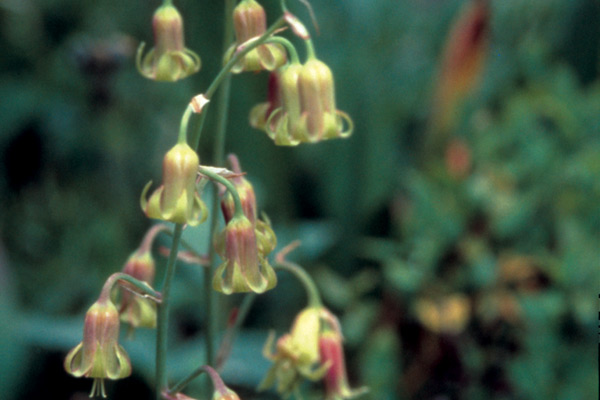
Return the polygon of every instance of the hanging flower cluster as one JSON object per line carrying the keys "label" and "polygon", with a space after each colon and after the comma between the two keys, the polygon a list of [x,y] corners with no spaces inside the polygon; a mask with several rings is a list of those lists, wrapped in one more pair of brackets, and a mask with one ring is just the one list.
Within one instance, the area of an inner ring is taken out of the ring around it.
{"label": "hanging flower cluster", "polygon": [[[242,175],[231,179],[239,197],[241,210],[236,210],[235,202],[231,193],[225,193],[222,197],[221,206],[226,223],[225,230],[215,237],[215,249],[224,261],[217,269],[213,281],[214,289],[225,294],[248,292],[262,293],[274,287],[277,281],[275,273],[267,258],[276,246],[276,237],[269,223],[258,219],[256,213],[256,200],[252,185]],[[229,158],[234,172],[241,174],[241,170],[237,158],[233,155]]]}

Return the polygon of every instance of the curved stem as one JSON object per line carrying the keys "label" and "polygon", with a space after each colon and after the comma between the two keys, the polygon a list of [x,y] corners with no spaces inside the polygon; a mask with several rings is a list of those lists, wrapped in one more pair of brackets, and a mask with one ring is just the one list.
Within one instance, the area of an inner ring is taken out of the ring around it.
{"label": "curved stem", "polygon": [[149,229],[143,239],[137,251],[141,254],[146,253],[150,251],[154,240],[158,234],[162,231],[169,231],[170,233],[168,226],[164,224],[156,224]]}
{"label": "curved stem", "polygon": [[301,282],[304,287],[307,294],[308,298],[309,307],[321,307],[322,305],[321,299],[316,285],[313,280],[309,275],[303,268],[296,264],[288,261],[283,261],[273,266],[276,269],[280,269],[285,270],[291,273]]}
{"label": "curved stem", "polygon": [[115,285],[120,281],[124,281],[130,284],[140,291],[138,292],[145,296],[152,298],[160,304],[162,296],[161,293],[155,290],[146,283],[138,280],[127,274],[120,272],[111,274],[103,286],[98,301],[106,301],[110,299],[110,294]]}
{"label": "curved stem", "polygon": [[[244,48],[238,51],[221,70],[212,82],[204,95],[206,99],[210,99],[220,85],[228,75],[231,69],[249,52],[261,44],[263,44],[274,32],[285,24],[284,18],[280,17],[277,21],[266,30],[265,33],[258,38],[250,40]],[[200,119],[198,123],[198,127],[191,142],[193,148],[197,148],[199,143],[200,136],[202,131],[206,116],[206,110],[209,104],[205,104],[203,111],[200,115]]]}
{"label": "curved stem", "polygon": [[295,63],[295,64],[299,63],[299,57],[294,45],[288,40],[285,38],[278,36],[274,36],[269,38],[264,42],[267,43],[277,43],[283,45],[287,50],[290,55],[291,63]]}
{"label": "curved stem", "polygon": [[187,143],[187,131],[190,117],[194,111],[192,106],[189,104],[186,109],[182,116],[179,132],[178,139],[178,144]]}
{"label": "curved stem", "polygon": [[[212,180],[216,181],[226,187],[226,188],[231,194],[233,198],[235,207],[235,211],[234,218],[239,217],[243,217],[244,215],[242,207],[241,200],[237,191],[232,183],[227,179],[221,176],[220,175],[202,167],[199,168],[199,173],[208,177]],[[214,192],[218,194],[218,189]],[[219,207],[213,207],[214,209]]]}
{"label": "curved stem", "polygon": [[204,373],[208,374],[213,384],[214,389],[224,396],[228,394],[228,390],[226,386],[220,376],[215,369],[207,365],[202,365],[194,370],[189,376],[183,379],[166,392],[169,394],[177,393],[184,389],[189,383],[199,376]]}
{"label": "curved stem", "polygon": [[156,348],[156,400],[162,400],[161,391],[168,389],[168,383],[166,371],[167,337],[169,304],[169,295],[172,281],[175,271],[175,267],[179,243],[182,234],[183,224],[176,224],[173,235],[173,239],[165,273],[162,289],[162,303],[157,306],[157,325]]}
{"label": "curved stem", "polygon": [[311,39],[306,39],[305,42],[307,53],[307,58],[308,60],[316,58],[316,54],[315,50],[314,45]]}

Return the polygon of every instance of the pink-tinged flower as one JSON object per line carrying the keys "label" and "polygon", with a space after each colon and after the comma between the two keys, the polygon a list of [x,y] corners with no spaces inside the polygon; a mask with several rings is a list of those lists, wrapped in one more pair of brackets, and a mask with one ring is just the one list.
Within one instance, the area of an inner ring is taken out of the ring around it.
{"label": "pink-tinged flower", "polygon": [[64,368],[70,374],[76,377],[86,377],[95,379],[89,397],[99,395],[106,397],[103,379],[118,379],[128,377],[131,373],[131,365],[127,353],[118,343],[119,329],[119,314],[114,304],[106,296],[103,296],[87,311],[84,324],[83,341],[68,353],[64,362]]}
{"label": "pink-tinged flower", "polygon": [[[236,35],[236,43],[227,50],[224,59],[225,63],[229,61],[234,55],[239,46],[251,39],[260,37],[266,32],[266,15],[262,6],[254,0],[242,0],[235,8],[233,13],[234,27]],[[272,71],[284,65],[287,59],[285,50],[281,45],[273,43],[266,43],[258,46],[246,54],[232,69],[232,73],[238,73],[244,71],[254,71],[265,70]]]}
{"label": "pink-tinged flower", "polygon": [[207,219],[207,209],[196,190],[196,180],[199,163],[199,159],[195,151],[185,143],[179,143],[166,153],[163,162],[163,184],[146,200],[146,194],[150,187],[152,182],[148,183],[141,194],[141,206],[148,217],[182,224],[186,223],[192,226],[197,225]]}
{"label": "pink-tinged flower", "polygon": [[161,81],[177,81],[199,71],[201,64],[200,57],[192,51],[186,48],[184,44],[183,25],[183,20],[177,9],[171,5],[163,5],[156,10],[153,19],[153,29],[154,33],[155,47],[142,57],[144,45],[143,42],[138,49],[136,60],[138,70],[145,78]]}
{"label": "pink-tinged flower", "polygon": [[328,328],[319,336],[319,345],[320,359],[322,363],[329,366],[324,378],[326,394],[326,400],[338,400],[354,398],[367,392],[367,388],[361,388],[354,390],[350,389],[348,384],[343,347],[341,334],[337,328]]}
{"label": "pink-tinged flower", "polygon": [[[243,175],[237,156],[230,154],[228,160],[231,166],[231,170],[239,176],[231,178],[230,181],[234,186],[240,198],[244,215],[253,223],[257,221],[256,198],[255,193],[252,185]],[[235,204],[231,193],[227,192],[222,194],[221,199],[221,208],[226,223],[228,223],[233,217],[235,213]]]}
{"label": "pink-tinged flower", "polygon": [[215,271],[213,282],[213,288],[218,291],[227,294],[243,292],[249,292],[262,293],[274,287],[277,281],[275,273],[272,267],[259,251],[259,243],[255,230],[255,226],[245,215],[233,217],[226,226],[223,234],[217,236],[215,240],[215,246],[218,253],[225,261]]}
{"label": "pink-tinged flower", "polygon": [[263,390],[275,385],[278,393],[285,397],[290,395],[305,378],[314,381],[322,379],[329,366],[321,362],[319,352],[319,338],[323,324],[322,317],[330,314],[327,310],[321,307],[308,307],[300,312],[296,318],[290,333],[284,335],[278,339],[275,348],[275,352],[272,351],[274,336],[270,335],[263,352],[266,358],[275,362],[260,385],[258,390]]}

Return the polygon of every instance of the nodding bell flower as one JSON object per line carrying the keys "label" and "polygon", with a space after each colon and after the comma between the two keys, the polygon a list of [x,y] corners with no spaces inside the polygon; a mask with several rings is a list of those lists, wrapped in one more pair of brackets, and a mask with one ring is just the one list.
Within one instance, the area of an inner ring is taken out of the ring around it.
{"label": "nodding bell flower", "polygon": [[305,378],[314,381],[322,379],[330,365],[321,361],[319,351],[319,340],[323,324],[323,319],[336,319],[331,313],[322,307],[308,307],[301,311],[296,318],[290,333],[286,334],[277,340],[274,354],[272,350],[274,338],[272,334],[269,338],[263,352],[266,358],[275,362],[260,385],[258,390],[264,390],[276,384],[276,391],[286,398],[292,393]]}
{"label": "nodding bell flower", "polygon": [[[231,182],[234,186],[239,196],[244,214],[253,224],[257,222],[256,197],[253,187],[249,181],[243,177],[239,161],[236,155],[230,153],[228,160],[231,166],[231,170],[239,175],[230,179]],[[233,197],[229,191],[221,194],[221,208],[226,223],[228,223],[233,217],[235,213],[235,205]]]}
{"label": "nodding bell flower", "polygon": [[155,46],[143,57],[144,42],[138,49],[136,59],[136,64],[139,72],[146,78],[161,81],[177,81],[199,71],[201,64],[200,57],[192,51],[184,47],[183,20],[177,9],[171,5],[163,5],[157,9],[153,17],[153,26]]}
{"label": "nodding bell flower", "polygon": [[[263,128],[271,139],[278,145],[296,145],[300,143],[314,143],[324,140],[336,138],[344,138],[350,136],[353,130],[353,123],[349,116],[336,108],[333,76],[328,66],[313,56],[303,65],[291,63],[278,74],[279,95],[281,99],[281,106],[274,109],[270,107],[275,103],[271,98],[278,99],[270,94],[270,102],[257,105],[251,112],[251,121],[256,121],[255,126]],[[267,122],[261,123],[265,117]]]}
{"label": "nodding bell flower", "polygon": [[199,163],[199,159],[195,151],[185,143],[179,143],[166,153],[163,162],[163,184],[146,200],[146,194],[153,182],[148,183],[142,193],[140,202],[143,210],[148,217],[182,224],[186,223],[192,226],[197,225],[207,219],[207,209],[196,190],[196,180]]}
{"label": "nodding bell flower", "polygon": [[[223,60],[226,64],[233,57],[238,47],[249,40],[255,38],[262,36],[266,30],[266,15],[262,6],[254,0],[242,0],[235,8],[233,13],[234,25],[236,36],[236,43],[228,49]],[[287,58],[285,50],[281,45],[274,43],[265,43],[258,46],[246,54],[232,69],[232,73],[239,73],[245,71],[254,71],[265,70],[272,71],[286,63]]]}
{"label": "nodding bell flower", "polygon": [[319,341],[319,345],[320,359],[322,363],[329,366],[325,375],[324,379],[326,395],[326,400],[338,400],[354,398],[367,392],[369,390],[365,387],[354,390],[350,389],[348,384],[347,375],[343,350],[343,338],[338,326],[327,326],[320,336]]}
{"label": "nodding bell flower", "polygon": [[223,233],[215,238],[215,248],[224,261],[216,270],[213,280],[213,288],[218,291],[227,294],[243,292],[249,292],[262,293],[274,287],[277,281],[274,270],[265,257],[261,255],[255,226],[244,214],[236,214],[227,224]]}
{"label": "nodding bell flower", "polygon": [[119,314],[115,306],[106,295],[101,297],[95,304],[90,307],[86,314],[83,335],[83,341],[68,353],[64,362],[64,368],[70,374],[76,377],[86,377],[94,379],[90,397],[98,395],[106,397],[103,379],[118,379],[128,377],[131,373],[131,365],[127,353],[118,343],[119,329]]}

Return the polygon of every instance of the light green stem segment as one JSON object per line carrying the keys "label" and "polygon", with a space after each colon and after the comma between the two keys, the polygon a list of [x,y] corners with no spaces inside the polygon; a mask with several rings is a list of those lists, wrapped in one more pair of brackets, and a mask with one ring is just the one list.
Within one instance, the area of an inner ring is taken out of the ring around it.
{"label": "light green stem segment", "polygon": [[[200,174],[204,175],[208,177],[212,180],[220,183],[225,186],[227,190],[231,193],[234,201],[235,209],[234,218],[240,218],[244,216],[243,209],[241,204],[241,200],[237,191],[232,183],[227,179],[223,177],[218,174],[201,167],[199,169]],[[218,190],[214,191],[218,193]]]}
{"label": "light green stem segment", "polygon": [[301,283],[303,285],[308,297],[309,307],[321,307],[322,303],[319,292],[316,285],[313,280],[307,272],[300,266],[294,263],[288,261],[284,261],[274,265],[274,268],[277,269],[285,270],[293,274]]}
{"label": "light green stem segment", "polygon": [[290,59],[291,63],[296,64],[300,63],[299,62],[299,57],[297,51],[295,47],[290,41],[285,38],[277,36],[276,36],[268,38],[265,42],[266,43],[277,43],[283,45],[287,50],[290,55]]}
{"label": "light green stem segment", "polygon": [[189,122],[189,120],[193,112],[193,108],[190,103],[186,109],[183,115],[181,120],[178,138],[178,144],[188,143],[187,142],[187,133]]}
{"label": "light green stem segment", "polygon": [[[210,100],[219,86],[226,78],[233,67],[249,52],[266,41],[274,32],[285,24],[285,20],[282,16],[272,25],[266,30],[264,34],[257,39],[252,41],[240,51],[235,53],[233,57],[229,61],[220,71],[204,94],[204,97]],[[206,116],[206,110],[210,103],[205,105],[200,116],[199,124],[191,145],[194,149],[198,147],[199,142]]]}
{"label": "light green stem segment", "polygon": [[309,60],[314,59],[316,58],[316,54],[315,50],[314,45],[311,39],[306,39],[305,42],[307,54],[307,59]]}
{"label": "light green stem segment", "polygon": [[182,234],[183,224],[176,224],[173,235],[173,239],[165,273],[162,290],[162,303],[157,306],[157,325],[156,348],[156,400],[162,400],[161,391],[168,389],[168,382],[166,370],[167,340],[167,336],[170,299],[169,297],[172,280],[174,276],[179,243]]}
{"label": "light green stem segment", "polygon": [[120,281],[124,281],[132,285],[138,290],[141,295],[149,297],[160,303],[162,296],[160,292],[156,291],[146,283],[138,280],[129,275],[124,273],[119,272],[111,275],[106,281],[102,289],[99,297],[99,301],[106,301],[110,299],[110,294],[116,283]]}

